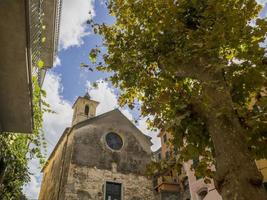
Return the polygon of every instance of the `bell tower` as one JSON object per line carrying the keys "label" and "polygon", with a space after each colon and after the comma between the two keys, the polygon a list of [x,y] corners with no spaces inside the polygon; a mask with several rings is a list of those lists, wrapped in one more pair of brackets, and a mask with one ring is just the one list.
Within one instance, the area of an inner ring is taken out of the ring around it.
{"label": "bell tower", "polygon": [[81,97],[79,96],[75,102],[72,108],[73,108],[73,115],[72,122],[72,126],[80,122],[85,120],[96,116],[96,107],[98,106],[99,102],[93,100],[92,101],[90,96],[87,91],[87,93],[83,96],[85,97]]}

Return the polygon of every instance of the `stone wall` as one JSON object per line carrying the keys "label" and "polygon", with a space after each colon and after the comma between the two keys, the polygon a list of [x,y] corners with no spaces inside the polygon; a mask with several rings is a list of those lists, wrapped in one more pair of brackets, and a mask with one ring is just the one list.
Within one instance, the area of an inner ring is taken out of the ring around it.
{"label": "stone wall", "polygon": [[117,182],[122,184],[123,196],[123,200],[154,200],[156,199],[153,192],[151,179],[147,178],[148,177],[132,174],[124,174],[114,171],[110,170],[106,170],[82,166],[78,166],[74,164],[71,164],[69,172],[68,180],[67,185],[65,191],[65,199],[70,200],[104,200],[104,185],[106,181]]}

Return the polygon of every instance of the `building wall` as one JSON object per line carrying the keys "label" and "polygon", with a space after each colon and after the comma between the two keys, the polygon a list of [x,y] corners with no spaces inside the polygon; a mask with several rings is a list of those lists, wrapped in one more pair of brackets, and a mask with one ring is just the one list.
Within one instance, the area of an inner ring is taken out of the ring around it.
{"label": "building wall", "polygon": [[163,159],[166,159],[166,152],[169,152],[171,155],[172,150],[172,146],[170,144],[170,140],[174,139],[173,138],[172,134],[171,134],[167,132],[159,132],[161,133],[157,136],[160,137],[161,141],[161,155]]}
{"label": "building wall", "polygon": [[[39,200],[51,200],[58,199],[59,193],[59,189],[62,182],[61,178],[62,172],[67,170],[63,170],[63,169],[69,165],[64,164],[64,161],[67,144],[67,137],[63,137],[61,142],[58,146],[56,151],[54,153],[50,158],[43,171],[43,176],[40,193],[39,194]],[[67,128],[65,131],[66,135],[68,131],[68,129]]]}
{"label": "building wall", "polygon": [[[122,173],[129,173],[140,174],[144,175],[146,171],[146,166],[150,163],[151,159],[150,141],[135,127],[126,119],[122,118],[122,114],[118,111],[114,111],[112,114],[102,117],[98,120],[91,119],[91,122],[88,124],[80,124],[81,127],[77,127],[73,132],[74,138],[74,146],[72,158],[72,163],[80,166],[95,167],[99,169],[103,169],[110,170],[112,161],[116,163],[118,167],[118,171]],[[123,146],[120,150],[116,151],[109,148],[106,143],[105,137],[108,132],[114,132],[118,134],[122,138],[123,142]]]}
{"label": "building wall", "polygon": [[[98,102],[91,100],[88,99],[83,97],[79,97],[74,105],[73,116],[72,125],[74,125],[89,118],[95,117],[96,113],[96,109],[98,104]],[[89,108],[89,112],[88,115],[85,115],[85,108],[86,104]]]}
{"label": "building wall", "polygon": [[71,164],[68,179],[66,190],[65,189],[66,200],[78,200],[76,199],[85,200],[90,200],[88,199],[97,200],[104,200],[104,185],[106,181],[117,182],[122,184],[123,200],[155,200],[155,199],[152,187],[152,181],[147,177],[134,174],[125,174],[115,171],[93,168]]}
{"label": "building wall", "polygon": [[256,163],[257,166],[261,173],[262,173],[263,177],[263,182],[267,182],[267,159],[260,159],[262,160],[257,160]]}
{"label": "building wall", "polygon": [[[219,200],[223,199],[221,197],[215,188],[213,181],[209,184],[207,184],[205,183],[203,178],[197,179],[195,175],[194,176],[194,171],[190,169],[191,167],[192,161],[188,161],[188,162],[183,164],[183,167],[185,171],[188,178],[189,183],[189,187],[191,196],[191,200],[199,200],[198,196],[198,192],[205,188],[207,189],[208,193],[204,199],[205,200]],[[212,194],[209,194],[210,193]]]}
{"label": "building wall", "polygon": [[[124,200],[141,200],[145,199],[150,200],[156,200],[153,191],[152,181],[145,176],[146,166],[151,160],[150,139],[144,135],[130,122],[117,109],[108,114],[90,119],[80,123],[65,131],[54,151],[51,155],[43,171],[44,176],[39,197],[40,200],[54,200],[77,199],[85,200],[90,199],[97,200],[96,196],[103,199],[103,192],[102,187],[105,181],[115,181],[123,183]],[[123,140],[123,147],[119,150],[113,150],[106,145],[105,137],[108,132],[114,132],[121,136]]]}

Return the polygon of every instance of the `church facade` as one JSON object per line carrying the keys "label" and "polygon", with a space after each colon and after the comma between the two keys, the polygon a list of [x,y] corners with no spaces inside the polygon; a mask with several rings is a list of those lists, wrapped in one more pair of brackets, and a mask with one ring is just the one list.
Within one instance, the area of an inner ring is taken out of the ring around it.
{"label": "church facade", "polygon": [[95,117],[98,102],[91,100],[88,94],[83,97],[79,97],[74,104],[73,108],[74,112],[73,116],[72,127],[66,128],[49,158],[45,166],[42,170],[43,174],[43,179],[39,196],[39,200],[86,200],[90,199],[95,200],[152,200],[157,199],[153,190],[153,184],[151,179],[145,175],[146,166],[151,160],[151,138],[145,135],[128,120],[120,111],[116,109]]}

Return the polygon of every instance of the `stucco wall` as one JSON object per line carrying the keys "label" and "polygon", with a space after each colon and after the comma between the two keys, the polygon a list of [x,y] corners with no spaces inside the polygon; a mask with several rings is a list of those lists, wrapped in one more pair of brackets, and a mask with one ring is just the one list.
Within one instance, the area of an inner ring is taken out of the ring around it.
{"label": "stucco wall", "polygon": [[257,160],[256,163],[258,168],[262,174],[263,176],[263,181],[266,182],[267,182],[267,159],[260,159],[262,160]]}
{"label": "stucco wall", "polygon": [[[98,102],[91,100],[88,99],[83,97],[79,97],[75,103],[74,106],[73,116],[72,125],[74,125],[89,118],[95,117],[96,113],[96,108],[98,104]],[[86,104],[89,108],[89,112],[88,115],[85,115],[85,108]]]}
{"label": "stucco wall", "polygon": [[[140,132],[126,119],[118,112],[120,111],[115,111],[109,115],[107,115],[98,120],[93,120],[87,125],[82,125],[80,127],[73,131],[74,139],[74,149],[72,159],[72,163],[82,166],[92,167],[96,167],[99,169],[104,169],[111,170],[111,163],[113,162],[117,163],[118,169],[119,172],[124,173],[145,174],[146,166],[151,160],[151,153],[149,140]],[[109,148],[106,143],[105,137],[108,132],[114,132],[120,135],[123,140],[123,146],[121,150],[115,151]]]}
{"label": "stucco wall", "polygon": [[207,188],[208,193],[204,199],[207,200],[222,200],[222,198],[219,194],[215,188],[213,181],[209,184],[207,184],[205,183],[203,178],[199,179],[198,180],[194,174],[194,171],[192,170],[191,169],[192,160],[191,160],[186,163],[183,164],[184,169],[188,178],[189,183],[189,187],[191,196],[191,200],[199,200],[198,195],[198,193],[201,189],[206,188]]}
{"label": "stucco wall", "polygon": [[[64,165],[64,160],[67,144],[67,137],[63,137],[62,142],[58,145],[57,149],[52,156],[48,162],[46,167],[44,168],[43,172],[43,176],[41,188],[39,195],[39,200],[53,200],[58,198],[59,194],[59,186],[61,183],[61,177],[63,170],[64,172],[63,167],[67,167],[69,165]],[[66,133],[69,130],[65,130]]]}

